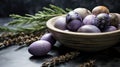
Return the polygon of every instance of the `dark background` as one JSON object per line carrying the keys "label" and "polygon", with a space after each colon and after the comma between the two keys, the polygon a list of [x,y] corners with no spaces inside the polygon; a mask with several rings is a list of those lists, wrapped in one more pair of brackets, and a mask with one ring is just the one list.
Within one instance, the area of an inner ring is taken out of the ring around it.
{"label": "dark background", "polygon": [[53,4],[62,8],[71,8],[73,9],[79,7],[83,7],[88,9],[91,10],[96,6],[99,5],[103,5],[107,6],[110,10],[110,12],[115,12],[120,13],[120,0],[0,0],[0,17],[8,17],[10,13],[11,14],[18,14],[23,15],[27,13],[28,14],[33,14],[39,11],[40,10],[42,10],[42,7],[45,6],[47,7],[49,4]]}

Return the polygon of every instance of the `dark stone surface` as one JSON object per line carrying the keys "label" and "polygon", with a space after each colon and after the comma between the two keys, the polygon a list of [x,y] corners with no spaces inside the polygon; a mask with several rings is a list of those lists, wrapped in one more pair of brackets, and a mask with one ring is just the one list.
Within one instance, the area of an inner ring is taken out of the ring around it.
{"label": "dark stone surface", "polygon": [[[57,48],[59,47],[54,47],[54,49],[49,52],[46,56],[39,57],[35,57],[29,54],[27,50],[29,48],[27,47],[20,48],[22,47],[15,45],[14,46],[10,46],[6,48],[0,50],[0,67],[40,67],[41,65],[44,61],[49,59],[55,56],[57,56],[69,51],[69,48],[61,47]],[[54,67],[79,67],[80,64],[85,62],[89,60],[96,60],[95,65],[95,67],[120,67],[120,52],[119,52],[115,49],[113,48],[109,48],[111,49],[107,49],[103,51],[91,53],[83,52],[81,50],[81,54],[79,56],[72,60],[68,62],[61,64],[60,64]]]}
{"label": "dark stone surface", "polygon": [[23,15],[27,13],[32,14],[36,13],[38,10],[42,10],[42,7],[45,6],[47,7],[49,4],[53,4],[62,8],[70,8],[75,9],[73,8],[81,7],[88,8],[90,10],[94,8],[94,7],[98,5],[102,5],[107,6],[110,10],[110,12],[115,12],[120,13],[120,7],[119,9],[120,5],[120,0],[0,0],[0,17],[8,17],[10,13],[11,14],[14,14],[12,13]]}

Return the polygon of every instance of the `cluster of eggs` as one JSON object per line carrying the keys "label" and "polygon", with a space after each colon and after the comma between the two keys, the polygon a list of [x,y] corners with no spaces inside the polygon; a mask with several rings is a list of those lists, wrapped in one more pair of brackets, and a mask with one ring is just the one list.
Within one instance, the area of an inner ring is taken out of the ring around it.
{"label": "cluster of eggs", "polygon": [[[99,6],[95,7],[92,11],[93,12],[89,12],[91,11],[85,8],[77,8],[72,11],[69,12],[65,17],[63,16],[60,17],[55,20],[55,25],[53,25],[57,28],[65,31],[65,30],[69,31],[78,32],[93,33],[98,33],[105,32],[114,31],[120,28],[120,14],[116,13],[110,13],[108,8],[104,6]],[[28,52],[34,56],[41,56],[45,55],[50,51],[53,44],[55,44],[56,40],[54,38],[51,33],[47,33],[43,35],[40,40],[34,42],[29,46],[28,51]]]}
{"label": "cluster of eggs", "polygon": [[36,56],[42,56],[47,54],[51,49],[53,44],[55,44],[56,40],[54,38],[51,33],[47,33],[43,35],[40,39],[40,40],[34,42],[28,47],[28,51],[31,55]]}
{"label": "cluster of eggs", "polygon": [[108,8],[104,6],[95,6],[97,7],[93,8],[92,12],[89,12],[91,11],[85,8],[77,8],[72,11],[69,12],[65,17],[61,17],[56,20],[55,23],[55,27],[62,30],[67,30],[75,32],[79,32],[90,33],[98,33],[105,32],[114,31],[118,29],[119,29],[120,24],[118,23],[120,23],[120,19],[118,18],[120,18],[120,14],[116,13],[110,13]]}

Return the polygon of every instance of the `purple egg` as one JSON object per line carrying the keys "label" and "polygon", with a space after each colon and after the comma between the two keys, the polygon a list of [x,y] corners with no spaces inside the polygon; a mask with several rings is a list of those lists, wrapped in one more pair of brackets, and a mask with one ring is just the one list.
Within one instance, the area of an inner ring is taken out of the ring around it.
{"label": "purple egg", "polygon": [[77,31],[77,29],[83,25],[81,21],[79,20],[73,20],[67,24],[67,26],[68,30],[73,31]]}
{"label": "purple egg", "polygon": [[81,27],[78,29],[78,32],[91,33],[100,33],[101,32],[100,29],[93,25],[85,25]]}
{"label": "purple egg", "polygon": [[85,25],[93,25],[98,26],[98,23],[95,15],[88,15],[84,18],[83,23]]}
{"label": "purple egg", "polygon": [[70,21],[74,20],[78,20],[82,21],[82,18],[77,12],[71,11],[67,14],[66,19],[66,21],[67,25]]}
{"label": "purple egg", "polygon": [[104,32],[108,32],[117,30],[118,29],[114,26],[108,26],[105,30]]}
{"label": "purple egg", "polygon": [[55,27],[62,30],[66,30],[66,18],[64,17],[60,17],[56,19],[55,23]]}
{"label": "purple egg", "polygon": [[45,40],[51,43],[51,45],[54,45],[56,42],[55,38],[53,37],[51,33],[47,33],[43,35],[40,40]]}
{"label": "purple egg", "polygon": [[31,44],[28,48],[28,52],[34,56],[42,56],[47,54],[51,49],[51,45],[48,41],[42,40],[38,40],[40,41],[36,41]]}
{"label": "purple egg", "polygon": [[98,23],[99,26],[98,27],[102,32],[106,27],[110,25],[110,18],[109,14],[103,13],[101,13],[96,16]]}

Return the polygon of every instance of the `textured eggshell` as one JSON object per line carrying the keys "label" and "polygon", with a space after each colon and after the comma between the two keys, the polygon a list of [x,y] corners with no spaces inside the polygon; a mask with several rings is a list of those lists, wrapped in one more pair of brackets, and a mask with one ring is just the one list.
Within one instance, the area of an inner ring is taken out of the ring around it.
{"label": "textured eggshell", "polygon": [[99,25],[98,27],[101,31],[105,30],[103,29],[110,25],[110,19],[109,14],[105,13],[101,13],[96,16],[96,17],[98,21]]}
{"label": "textured eggshell", "polygon": [[95,15],[88,15],[84,18],[83,23],[85,25],[93,25],[97,26],[97,20]]}
{"label": "textured eggshell", "polygon": [[105,13],[109,14],[110,13],[108,8],[104,6],[97,6],[92,9],[92,13],[95,15],[97,15],[101,13]]}
{"label": "textured eggshell", "polygon": [[36,41],[31,44],[28,48],[28,51],[31,55],[36,56],[42,56],[47,54],[51,49],[51,45],[48,41],[42,40],[38,41]]}
{"label": "textured eggshell", "polygon": [[77,31],[77,29],[83,25],[81,21],[77,20],[73,20],[67,24],[67,29],[71,31]]}
{"label": "textured eggshell", "polygon": [[62,30],[66,30],[66,18],[64,17],[59,17],[59,18],[55,20],[55,27]]}
{"label": "textured eggshell", "polygon": [[114,13],[117,15],[119,24],[120,24],[120,14],[118,13]]}
{"label": "textured eggshell", "polygon": [[113,26],[117,27],[118,29],[119,20],[116,14],[115,13],[111,13],[109,14],[110,18],[110,25]]}
{"label": "textured eggshell", "polygon": [[51,43],[51,45],[53,45],[57,42],[56,41],[52,34],[51,33],[47,33],[43,35],[40,40],[45,40]]}
{"label": "textured eggshell", "polygon": [[90,10],[89,10],[85,8],[77,8],[73,10],[78,13],[82,18],[83,19],[88,15],[92,14],[91,13]]}
{"label": "textured eggshell", "polygon": [[78,32],[89,33],[100,33],[101,32],[100,29],[93,25],[85,25],[81,27],[78,29]]}
{"label": "textured eggshell", "polygon": [[74,11],[70,11],[66,16],[66,21],[67,25],[70,21],[74,20],[78,20],[82,21],[82,19],[80,15],[76,12]]}

